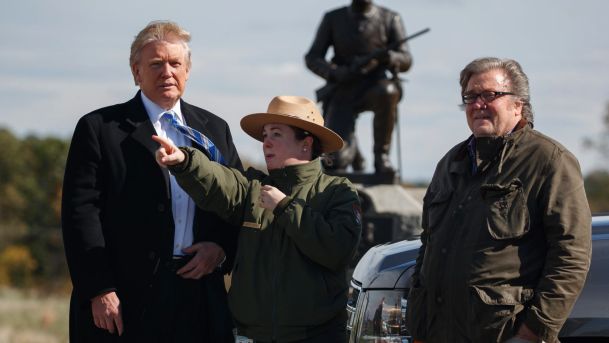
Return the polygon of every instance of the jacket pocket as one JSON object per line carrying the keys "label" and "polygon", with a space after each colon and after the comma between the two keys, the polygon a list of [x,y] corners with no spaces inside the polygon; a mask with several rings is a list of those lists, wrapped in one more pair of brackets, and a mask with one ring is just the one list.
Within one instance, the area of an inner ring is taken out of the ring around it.
{"label": "jacket pocket", "polygon": [[425,287],[412,287],[409,292],[407,302],[407,313],[406,322],[407,328],[411,336],[420,340],[425,340],[427,335],[427,329],[428,325],[427,320],[428,313],[427,312],[427,305],[426,297],[427,293]]}
{"label": "jacket pocket", "polygon": [[488,230],[492,238],[499,240],[513,239],[521,237],[529,231],[529,216],[523,189],[522,182],[516,178],[506,185],[496,184],[485,184],[480,187],[481,195],[487,206],[487,212],[486,221]]}
{"label": "jacket pocket", "polygon": [[449,189],[447,190],[440,190],[436,192],[430,194],[430,198],[429,202],[427,206],[427,218],[426,218],[429,230],[438,226],[444,217],[447,213],[449,202],[451,198],[453,191]]}
{"label": "jacket pocket", "polygon": [[470,286],[470,305],[468,322],[472,323],[470,327],[470,336],[473,342],[501,342],[505,339],[512,336],[515,332],[516,316],[524,310],[525,305],[533,296],[533,290],[524,288],[520,286]]}

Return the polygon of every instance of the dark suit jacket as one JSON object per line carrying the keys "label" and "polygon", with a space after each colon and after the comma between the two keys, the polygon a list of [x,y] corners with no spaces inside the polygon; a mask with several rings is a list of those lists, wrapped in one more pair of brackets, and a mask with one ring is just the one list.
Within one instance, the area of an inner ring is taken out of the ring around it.
{"label": "dark suit jacket", "polygon": [[[134,98],[125,103],[99,109],[82,117],[77,124],[69,151],[64,180],[62,206],[62,227],[67,260],[73,284],[70,319],[70,334],[73,341],[81,341],[85,333],[94,329],[91,314],[90,298],[108,290],[116,290],[122,305],[125,332],[136,326],[146,308],[148,291],[157,265],[161,259],[170,259],[173,253],[174,229],[168,171],[156,164],[154,154],[159,145],[150,138],[155,133],[138,92]],[[210,299],[211,318],[224,318],[221,313],[228,312],[225,301],[226,294],[223,283],[223,272],[230,270],[236,248],[237,228],[231,227],[215,215],[197,208],[194,221],[194,242],[213,241],[221,245],[228,256],[223,271],[215,272],[200,279],[202,290]],[[203,133],[214,142],[230,166],[242,169],[227,123],[222,119],[207,111],[181,101],[181,108],[187,124]]]}

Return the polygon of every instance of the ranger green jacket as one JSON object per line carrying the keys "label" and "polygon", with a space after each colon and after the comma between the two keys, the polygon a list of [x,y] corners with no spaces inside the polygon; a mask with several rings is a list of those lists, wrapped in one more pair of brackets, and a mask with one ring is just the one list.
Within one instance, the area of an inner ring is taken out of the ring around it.
{"label": "ranger green jacket", "polygon": [[[361,224],[359,198],[353,186],[347,179],[323,174],[319,160],[271,171],[269,176],[250,168],[244,177],[238,170],[227,168],[209,161],[205,155],[193,149],[183,148],[188,157],[184,164],[170,168],[179,183],[202,208],[215,212],[228,222],[240,226],[239,245],[232,273],[232,283],[229,293],[229,303],[239,334],[258,340],[284,342],[303,339],[337,326],[345,326],[347,294],[346,268],[356,249],[361,231]],[[259,206],[261,185],[272,185],[287,195],[272,212]]]}
{"label": "ranger green jacket", "polygon": [[591,218],[579,165],[574,156],[557,142],[526,126],[505,137],[475,139],[475,148],[470,148],[471,138],[450,150],[438,164],[424,200],[422,245],[416,265],[414,284],[408,299],[408,320],[413,336],[426,342],[501,342],[514,335],[522,322],[544,341],[554,342],[584,284],[591,257]]}

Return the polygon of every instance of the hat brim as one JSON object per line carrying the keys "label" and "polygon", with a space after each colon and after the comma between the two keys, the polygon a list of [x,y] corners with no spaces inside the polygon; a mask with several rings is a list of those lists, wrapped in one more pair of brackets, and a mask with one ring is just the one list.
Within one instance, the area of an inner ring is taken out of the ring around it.
{"label": "hat brim", "polygon": [[311,133],[313,135],[318,138],[321,144],[321,152],[328,153],[340,150],[343,148],[344,143],[341,137],[332,130],[320,125],[291,116],[287,114],[259,113],[255,113],[244,116],[240,122],[242,130],[258,141],[263,141],[263,129],[265,124],[276,123],[289,125],[300,128]]}

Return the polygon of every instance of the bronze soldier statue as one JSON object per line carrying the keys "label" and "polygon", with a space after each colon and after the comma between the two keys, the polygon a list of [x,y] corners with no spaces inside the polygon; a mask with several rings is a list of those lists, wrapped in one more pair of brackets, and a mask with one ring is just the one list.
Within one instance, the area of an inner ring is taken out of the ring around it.
{"label": "bronze soldier statue", "polygon": [[[314,42],[305,57],[306,64],[309,69],[326,80],[328,84],[318,91],[318,101],[322,101],[326,125],[340,135],[345,142],[345,146],[341,151],[331,154],[331,163],[326,163],[325,169],[343,171],[351,164],[354,171],[364,170],[364,163],[354,135],[356,118],[362,111],[372,111],[374,115],[374,166],[377,173],[396,173],[389,160],[389,151],[397,113],[397,105],[403,93],[397,74],[409,70],[412,60],[406,42],[400,43],[406,36],[401,17],[395,12],[380,6],[374,5],[371,0],[352,0],[351,5],[336,9],[325,14],[319,27]],[[332,46],[334,54],[330,62],[325,59],[326,52]],[[393,43],[398,45],[390,49],[386,49]]]}

